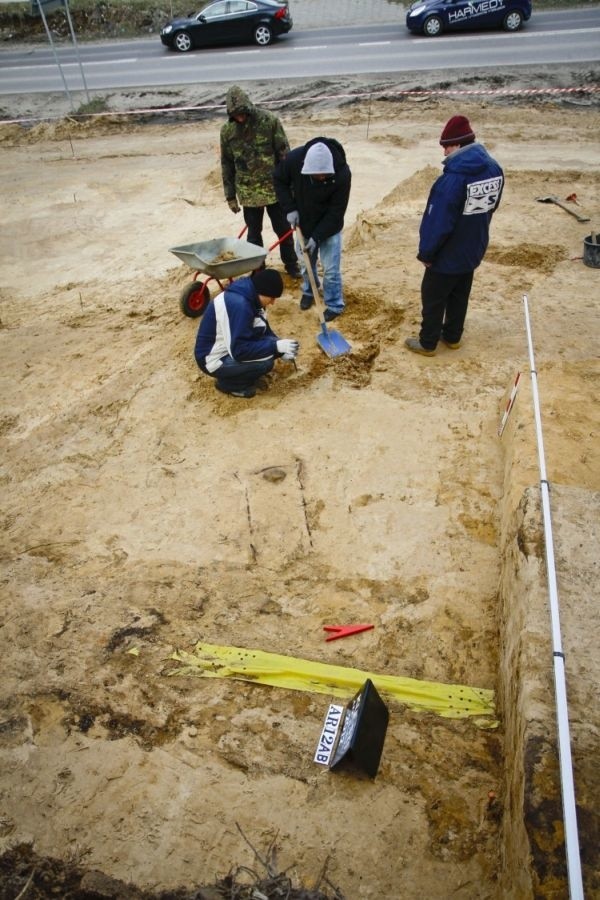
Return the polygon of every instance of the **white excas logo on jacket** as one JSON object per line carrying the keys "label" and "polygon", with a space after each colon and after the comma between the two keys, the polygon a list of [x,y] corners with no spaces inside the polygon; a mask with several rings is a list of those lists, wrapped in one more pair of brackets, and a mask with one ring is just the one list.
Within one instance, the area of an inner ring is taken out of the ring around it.
{"label": "white excas logo on jacket", "polygon": [[477,182],[473,182],[467,186],[467,196],[463,212],[464,215],[472,215],[491,212],[496,208],[503,183],[503,176],[497,176],[492,178]]}

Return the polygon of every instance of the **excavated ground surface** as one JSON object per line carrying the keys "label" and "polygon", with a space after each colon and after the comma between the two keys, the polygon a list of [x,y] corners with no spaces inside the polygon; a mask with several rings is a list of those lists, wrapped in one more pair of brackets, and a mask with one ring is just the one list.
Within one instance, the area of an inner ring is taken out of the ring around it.
{"label": "excavated ground surface", "polygon": [[[499,896],[505,780],[504,723],[489,731],[470,719],[448,719],[393,703],[380,769],[375,781],[318,767],[312,760],[329,697],[230,680],[172,676],[171,654],[205,641],[435,682],[497,689],[506,621],[499,588],[506,569],[508,520],[538,476],[529,389],[524,376],[512,420],[501,440],[496,433],[515,374],[528,368],[522,294],[529,293],[545,422],[549,479],[566,488],[597,492],[597,270],[582,265],[583,240],[591,228],[536,197],[577,195],[582,210],[596,216],[600,202],[597,153],[598,113],[592,105],[429,100],[280,109],[292,146],[323,133],[343,140],[354,176],[343,263],[348,310],[337,326],[353,347],[351,355],[332,361],[318,348],[315,311],[299,312],[297,286],[291,281],[270,315],[275,332],[301,341],[298,369],[279,363],[270,390],[248,403],[221,396],[195,366],[192,353],[197,322],[181,315],[177,296],[193,274],[167,251],[171,246],[236,234],[240,226],[223,201],[217,154],[219,117],[189,124],[67,123],[2,128],[5,252],[2,259],[2,639],[5,675],[2,688],[0,797],[4,896],[41,889],[43,872],[65,891],[95,890],[103,877],[103,896],[126,896],[118,880],[155,896],[186,896],[243,865],[265,876],[257,857],[277,845],[277,868],[298,886],[348,898],[490,898]],[[426,360],[403,350],[403,339],[418,329],[421,267],[415,258],[418,227],[430,183],[440,169],[439,130],[456,111],[467,112],[477,133],[505,168],[508,183],[486,260],[476,275],[464,347]],[[325,644],[323,625],[370,621],[374,630]],[[593,584],[577,585],[568,547],[561,561],[561,584],[578,596]],[[547,612],[542,603],[539,653],[551,655]],[[598,780],[591,767],[585,776],[591,809]],[[586,878],[592,879],[595,850],[585,856]],[[523,676],[515,669],[502,672],[503,683]],[[282,480],[264,477],[273,466],[284,471]],[[585,532],[578,552],[585,553],[593,534]]]}

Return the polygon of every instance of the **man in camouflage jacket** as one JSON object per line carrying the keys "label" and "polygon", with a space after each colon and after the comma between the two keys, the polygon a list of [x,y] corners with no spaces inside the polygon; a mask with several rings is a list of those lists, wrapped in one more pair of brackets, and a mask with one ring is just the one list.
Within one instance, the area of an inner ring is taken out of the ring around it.
{"label": "man in camouflage jacket", "polygon": [[[275,231],[279,239],[291,228],[276,198],[273,182],[273,171],[276,164],[285,157],[289,149],[289,143],[280,120],[274,113],[256,108],[247,95],[239,86],[233,86],[227,91],[226,102],[229,121],[221,127],[220,146],[222,178],[226,201],[234,213],[239,212],[241,204],[245,221],[248,227],[247,241],[263,247],[262,229],[265,208]],[[301,277],[294,245],[293,234],[280,243],[280,255],[286,271],[294,277]]]}

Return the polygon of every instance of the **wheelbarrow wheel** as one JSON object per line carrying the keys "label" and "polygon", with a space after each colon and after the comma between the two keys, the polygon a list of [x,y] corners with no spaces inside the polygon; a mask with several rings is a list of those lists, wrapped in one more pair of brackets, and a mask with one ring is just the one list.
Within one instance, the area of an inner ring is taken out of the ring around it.
{"label": "wheelbarrow wheel", "polygon": [[182,312],[188,317],[195,318],[202,316],[211,298],[210,292],[207,286],[201,282],[195,281],[185,287],[181,295],[180,304]]}

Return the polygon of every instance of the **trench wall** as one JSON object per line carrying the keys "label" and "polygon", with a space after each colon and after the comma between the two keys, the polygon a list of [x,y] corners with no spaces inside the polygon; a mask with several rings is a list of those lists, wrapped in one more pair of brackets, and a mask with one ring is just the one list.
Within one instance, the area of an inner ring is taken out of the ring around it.
{"label": "trench wall", "polygon": [[[503,563],[500,587],[500,658],[498,702],[505,732],[505,777],[501,872],[499,896],[506,900],[530,898],[565,898],[569,896],[564,837],[557,736],[552,637],[545,557],[545,545],[535,439],[529,413],[530,397],[525,396],[505,436],[505,486],[502,520]],[[600,720],[597,699],[600,617],[595,600],[599,571],[597,547],[600,516],[600,493],[578,486],[551,484],[552,529],[559,596],[562,642],[566,660],[567,690],[581,860],[586,898],[600,897],[598,787],[600,782],[597,759]]]}

